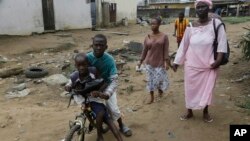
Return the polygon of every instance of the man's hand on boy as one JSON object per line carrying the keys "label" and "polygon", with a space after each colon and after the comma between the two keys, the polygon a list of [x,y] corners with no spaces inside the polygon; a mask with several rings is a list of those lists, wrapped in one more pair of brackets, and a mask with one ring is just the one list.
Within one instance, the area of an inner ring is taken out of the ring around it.
{"label": "man's hand on boy", "polygon": [[99,97],[100,93],[99,91],[93,91],[92,93],[91,91],[91,96],[94,97]]}
{"label": "man's hand on boy", "polygon": [[93,91],[92,93],[91,91],[91,96],[96,97],[100,97],[102,99],[106,99],[106,100],[110,97],[104,93],[97,91]]}

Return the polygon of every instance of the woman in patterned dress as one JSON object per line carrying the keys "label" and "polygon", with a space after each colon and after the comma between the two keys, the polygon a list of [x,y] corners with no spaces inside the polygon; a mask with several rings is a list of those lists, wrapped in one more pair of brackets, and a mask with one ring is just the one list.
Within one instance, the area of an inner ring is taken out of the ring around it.
{"label": "woman in patterned dress", "polygon": [[161,23],[161,19],[157,18],[153,18],[151,21],[151,27],[152,33],[147,35],[145,38],[144,43],[144,48],[141,57],[141,59],[138,65],[140,69],[141,63],[145,63],[147,76],[148,80],[147,85],[146,87],[150,94],[150,100],[146,103],[150,104],[154,102],[154,91],[158,89],[159,95],[159,97],[161,97],[163,93],[163,91],[167,89],[169,85],[168,77],[167,74],[166,70],[168,70],[170,65],[168,52],[169,54],[169,43],[168,36],[165,34],[159,31],[159,28]]}

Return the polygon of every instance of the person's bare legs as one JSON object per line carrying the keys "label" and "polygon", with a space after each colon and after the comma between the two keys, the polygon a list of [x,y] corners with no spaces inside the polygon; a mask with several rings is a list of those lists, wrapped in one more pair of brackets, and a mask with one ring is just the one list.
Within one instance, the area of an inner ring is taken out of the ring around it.
{"label": "person's bare legs", "polygon": [[123,140],[120,133],[119,132],[117,128],[111,119],[109,119],[108,121],[107,119],[107,124],[111,130],[113,134],[117,140],[118,141],[123,141]]}
{"label": "person's bare legs", "polygon": [[150,91],[150,100],[146,103],[149,104],[150,104],[154,102],[154,91]]}
{"label": "person's bare legs", "polygon": [[159,96],[161,99],[163,95],[163,91],[160,89],[158,89]]}
{"label": "person's bare legs", "polygon": [[192,109],[187,109],[187,113],[181,116],[180,119],[183,120],[187,120],[193,117],[193,114]]}
{"label": "person's bare legs", "polygon": [[96,117],[96,121],[97,131],[97,141],[104,141],[104,139],[102,133],[102,126],[103,122],[104,112],[99,112]]}
{"label": "person's bare legs", "polygon": [[206,122],[212,122],[213,121],[213,117],[212,119],[208,111],[208,105],[204,108],[203,113],[203,120]]}

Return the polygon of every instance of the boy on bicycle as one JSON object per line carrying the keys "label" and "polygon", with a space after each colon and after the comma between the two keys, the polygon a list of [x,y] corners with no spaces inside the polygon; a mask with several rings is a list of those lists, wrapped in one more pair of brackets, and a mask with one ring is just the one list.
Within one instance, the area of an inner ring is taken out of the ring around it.
{"label": "boy on bicycle", "polygon": [[[91,93],[89,97],[90,106],[92,110],[96,115],[97,136],[97,141],[102,141],[104,140],[102,134],[102,125],[103,121],[107,124],[113,133],[117,141],[122,141],[122,138],[117,128],[110,117],[108,113],[105,104],[104,106],[105,99],[108,99],[109,97],[100,92],[99,93],[96,89],[95,93]],[[65,89],[66,91],[70,91],[73,89],[79,89],[79,87],[81,87],[80,89],[84,89],[85,85],[86,86],[92,81],[96,80],[96,70],[94,67],[90,67],[89,68],[86,54],[82,53],[80,53],[75,56],[75,67],[78,69],[70,75],[70,80],[68,84],[66,84]],[[74,99],[77,103],[78,104],[82,104],[84,100],[84,97],[80,94],[76,95],[74,95]]]}
{"label": "boy on bicycle", "polygon": [[106,105],[110,112],[111,112],[112,118],[113,120],[118,122],[120,130],[126,137],[128,137],[132,135],[132,133],[131,129],[124,124],[121,115],[117,102],[116,91],[118,84],[118,74],[115,61],[113,57],[105,51],[106,51],[108,47],[107,43],[107,39],[105,35],[101,34],[96,34],[93,39],[92,46],[93,51],[87,54],[87,58],[91,66],[92,66],[96,67],[100,74],[101,78],[103,78],[105,83],[108,85],[105,89],[103,93],[105,95],[109,97],[106,101]]}

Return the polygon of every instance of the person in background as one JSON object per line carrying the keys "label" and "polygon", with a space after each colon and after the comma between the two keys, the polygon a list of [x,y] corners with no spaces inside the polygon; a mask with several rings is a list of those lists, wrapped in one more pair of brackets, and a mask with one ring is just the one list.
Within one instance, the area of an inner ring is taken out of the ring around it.
{"label": "person in background", "polygon": [[174,25],[175,27],[173,36],[176,36],[177,40],[177,42],[178,48],[182,39],[186,28],[189,24],[189,20],[188,19],[184,17],[184,13],[182,12],[179,13],[179,18],[175,20],[175,25]]}
{"label": "person in background", "polygon": [[144,46],[140,61],[138,65],[138,69],[144,61],[145,65],[147,74],[148,81],[146,87],[150,94],[150,100],[146,103],[150,104],[154,102],[154,91],[158,89],[159,97],[162,97],[163,91],[167,89],[169,85],[168,75],[167,74],[166,70],[170,69],[169,68],[170,63],[169,58],[169,43],[168,36],[165,34],[159,31],[159,28],[161,23],[161,19],[157,17],[158,18],[153,18],[151,21],[151,27],[152,33],[147,35],[145,38],[144,42]]}

